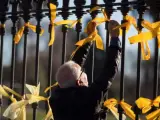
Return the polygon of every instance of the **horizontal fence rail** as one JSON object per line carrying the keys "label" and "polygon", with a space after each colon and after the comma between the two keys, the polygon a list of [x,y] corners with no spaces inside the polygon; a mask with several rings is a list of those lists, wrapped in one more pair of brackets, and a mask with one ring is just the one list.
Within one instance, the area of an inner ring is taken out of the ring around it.
{"label": "horizontal fence rail", "polygon": [[[73,7],[69,6],[70,0],[64,0],[60,1],[56,0],[51,0],[47,1],[43,0],[0,0],[0,24],[1,22],[0,31],[0,84],[1,86],[5,85],[14,90],[22,96],[18,98],[14,93],[9,93],[9,95],[14,94],[15,98],[23,100],[26,96],[23,95],[26,93],[26,84],[32,83],[32,85],[37,86],[42,82],[40,89],[41,88],[49,87],[55,82],[55,72],[59,66],[69,60],[68,54],[71,49],[69,40],[76,34],[75,38],[74,43],[82,39],[83,27],[86,23],[78,21],[73,32],[70,34],[70,29],[66,25],[62,25],[61,30],[57,32],[61,33],[61,40],[56,39],[56,37],[53,45],[48,46],[47,51],[42,55],[40,50],[41,46],[41,38],[42,26],[43,18],[47,18],[49,24],[45,23],[45,27],[47,26],[48,30],[44,30],[44,34],[45,34],[48,41],[44,41],[48,44],[47,42],[52,39],[53,31],[55,26],[52,22],[52,12],[55,11],[57,16],[61,16],[63,20],[69,20],[71,17],[71,15],[75,15],[78,20],[83,19],[85,15],[89,16],[92,20],[101,14],[101,10],[95,10],[91,14],[89,10],[97,6],[105,9],[107,16],[109,20],[104,22],[105,27],[103,40],[105,48],[105,54],[102,53],[103,56],[108,57],[108,48],[110,43],[110,39],[108,27],[109,21],[114,13],[118,11],[122,16],[121,24],[128,22],[126,16],[131,12],[136,11],[137,17],[136,21],[138,30],[137,34],[140,34],[143,30],[144,27],[141,23],[145,20],[144,16],[146,12],[151,11],[150,6],[146,4],[145,0],[137,0],[133,1],[125,0],[121,0],[121,2],[116,2],[116,0],[103,0],[103,4],[96,0],[91,0],[89,5],[85,5],[89,0],[74,0]],[[125,84],[128,84],[130,82],[125,82],[125,76],[127,76],[126,63],[130,60],[126,57],[127,55],[128,47],[126,46],[128,38],[127,37],[128,31],[126,26],[121,28],[122,34],[120,37],[122,46],[121,55],[121,65],[119,70],[118,81],[119,88],[115,90],[119,96],[114,96],[119,99],[117,103],[117,111],[119,114],[119,120],[122,120],[124,113],[128,115],[125,110],[120,103],[126,101],[127,98]],[[131,99],[135,101],[142,96],[142,88],[143,84],[142,75],[145,70],[142,71],[143,62],[147,62],[142,60],[143,55],[142,50],[144,46],[144,42],[142,39],[142,42],[138,42],[137,47],[134,52],[137,51],[137,55],[136,64],[136,68],[134,72],[136,77],[133,84],[134,88],[134,94]],[[84,70],[88,73],[89,83],[93,83],[96,78],[99,70],[97,63],[102,67],[103,59],[100,64],[96,57],[99,52],[96,47],[96,43],[97,42],[93,41],[89,50],[88,57],[84,66]],[[153,62],[153,76],[152,85],[152,101],[159,96],[159,49],[159,40],[155,35],[154,51],[154,55],[150,57]],[[30,117],[27,120],[31,119],[36,120],[41,119],[39,110],[41,111],[44,110],[41,114],[45,114],[49,109],[47,101],[45,105],[38,102],[33,103],[31,108],[27,107],[27,113],[31,109],[33,110]],[[34,31],[36,36],[34,42],[35,40],[35,51],[31,53],[30,44],[30,26],[29,28],[30,21],[34,18],[36,22]],[[6,105],[6,98],[2,97],[0,99],[0,120],[6,119],[3,115],[3,113],[8,106],[12,103],[9,99]],[[9,66],[9,73],[7,76],[6,70],[6,66],[4,63],[7,59],[3,56],[6,56],[5,52],[4,52],[7,47],[11,47],[11,54],[11,58]],[[143,117],[142,110],[134,103],[131,104],[133,105],[132,110],[133,110],[135,119],[138,120]],[[18,44],[15,43],[15,37],[22,25],[19,26],[21,20],[24,21],[24,29],[23,36]],[[104,119],[111,120],[110,115],[108,115],[108,110],[104,109],[104,106],[100,104],[101,109],[98,114],[99,119]],[[102,101],[108,100],[112,96],[112,92],[104,91],[102,94]],[[154,21],[159,21],[159,11],[153,15]],[[47,98],[51,96],[51,88],[46,94],[41,91],[40,94],[43,94]],[[11,36],[11,46],[6,46],[7,42],[4,40]],[[51,3],[57,6],[57,9],[50,9],[49,4]],[[22,60],[19,61],[18,54],[22,52],[23,56]],[[31,77],[27,75],[31,71],[35,71],[31,73],[34,77],[30,81]],[[157,110],[159,107],[154,106],[151,111]],[[60,44],[60,50],[54,49]],[[7,26],[8,22],[12,23],[12,26]],[[105,115],[101,114],[101,110],[105,111]],[[62,6],[60,9],[58,5],[62,2]],[[159,10],[160,6],[157,6],[154,8]],[[32,60],[31,58],[31,54],[34,54]],[[55,56],[60,56],[59,60]],[[29,64],[31,60],[33,64]],[[11,31],[7,32],[9,28]],[[58,35],[56,30],[55,34]],[[9,80],[4,79],[8,78]],[[59,43],[56,41],[60,41]],[[41,57],[45,56],[45,58]]]}

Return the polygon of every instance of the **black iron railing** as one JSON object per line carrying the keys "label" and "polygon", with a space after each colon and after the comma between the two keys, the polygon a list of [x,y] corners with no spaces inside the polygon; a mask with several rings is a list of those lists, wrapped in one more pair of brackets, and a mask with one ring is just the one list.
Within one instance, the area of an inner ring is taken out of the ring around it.
{"label": "black iron railing", "polygon": [[[39,82],[39,64],[40,64],[39,60],[40,52],[39,52],[41,25],[41,21],[44,17],[48,16],[49,20],[51,20],[50,12],[49,8],[44,10],[42,7],[44,0],[4,0],[0,0],[0,21],[2,25],[0,28],[0,34],[1,38],[0,39],[1,42],[0,47],[0,84],[3,85],[3,61],[4,51],[5,29],[4,24],[10,19],[12,22],[11,32],[12,38],[12,47],[11,64],[10,69],[11,67],[10,84],[10,88],[13,89],[15,88],[15,72],[16,64],[15,66],[16,60],[16,47],[19,45],[14,43],[14,38],[17,31],[17,22],[19,18],[23,19],[25,23],[29,22],[31,18],[35,18],[37,22],[36,29],[36,40],[35,69],[35,73],[33,73],[35,76],[34,80],[34,85],[37,85]],[[98,0],[91,0],[91,5],[85,5],[87,0],[74,0],[75,6],[71,7],[69,5],[69,0],[63,0],[62,8],[57,8],[57,15],[61,15],[64,20],[67,20],[71,14],[75,14],[76,18],[80,19],[87,13],[86,9],[88,10],[93,7],[98,6],[104,7],[106,11],[109,19],[115,11],[121,11],[123,18],[122,23],[126,22],[125,17],[131,9],[136,9],[139,15],[139,17],[137,21],[139,30],[141,31],[143,27],[142,27],[141,23],[143,20],[143,16],[145,12],[148,8],[146,5],[144,0],[137,0],[133,1],[123,0],[120,2],[116,2],[116,0],[104,0],[104,4],[98,4]],[[126,29],[125,26],[122,30],[122,56],[121,60],[120,81],[120,91],[119,95],[120,101],[125,98],[124,91],[125,90],[124,85],[124,76],[125,68],[124,70],[125,60],[125,54],[126,48],[125,44],[126,40]],[[23,95],[25,91],[25,85],[27,81],[26,77],[27,67],[27,59],[28,49],[27,51],[28,34],[29,30],[28,27],[25,27],[24,34],[23,62],[22,75],[22,84],[21,94]],[[158,96],[158,60],[159,62],[158,56],[159,52],[158,51],[158,40],[156,40],[155,45],[154,72],[153,100]],[[138,43],[137,69],[137,79],[135,93],[136,91],[136,100],[141,96],[141,67],[141,45],[142,44]],[[48,56],[48,78],[47,85],[49,86],[53,83],[52,78],[52,72],[53,74],[52,68],[54,67],[52,64],[54,60],[53,55],[54,51],[53,50],[53,45],[48,47],[49,51]],[[62,27],[63,38],[62,47],[61,46],[62,51],[62,55],[61,64],[63,64],[66,60],[66,51],[67,35],[68,29],[64,24]],[[94,67],[95,51],[95,43],[93,43],[92,56],[92,81],[94,81],[94,75],[95,71]],[[77,22],[76,27],[77,37],[75,41],[80,40],[80,35],[82,31],[82,22]],[[106,58],[107,56],[107,52],[109,44],[108,22],[105,23],[106,35]],[[37,112],[38,104],[34,103],[32,107],[33,107],[33,120],[37,120],[36,114]],[[138,120],[141,113],[139,109],[135,105],[136,120]],[[122,115],[124,111],[119,104],[118,111],[120,114],[120,120],[122,120]],[[98,15],[99,11],[95,11],[91,13],[92,20]],[[49,39],[51,38],[51,33],[52,24],[50,23],[48,27]],[[59,0],[52,0],[48,2],[48,8],[50,2],[58,6]],[[33,10],[33,6],[30,4],[34,1],[36,4],[36,9]],[[0,104],[1,110],[3,106],[2,99],[0,99]],[[159,13],[157,12],[156,20],[159,20]],[[11,12],[7,12],[9,7],[11,7]],[[47,96],[51,96],[51,91],[49,91]],[[8,27],[10,26],[5,26]],[[2,117],[2,112],[1,115]]]}

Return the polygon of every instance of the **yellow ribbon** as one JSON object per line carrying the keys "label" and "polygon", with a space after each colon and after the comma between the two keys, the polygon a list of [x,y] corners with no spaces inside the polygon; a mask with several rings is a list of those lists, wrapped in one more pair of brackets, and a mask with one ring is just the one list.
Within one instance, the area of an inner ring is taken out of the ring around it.
{"label": "yellow ribbon", "polygon": [[12,95],[11,97],[0,84],[0,95],[1,99],[3,95],[4,96],[8,98],[13,102],[15,101],[15,97],[14,99]]}
{"label": "yellow ribbon", "polygon": [[[26,120],[26,106],[27,104],[31,104],[35,102],[38,102],[44,100],[42,101],[47,101],[49,109],[47,114],[46,115],[44,119],[47,120],[53,119],[52,109],[51,108],[49,102],[49,98],[46,98],[42,96],[39,96],[40,88],[40,82],[37,86],[33,86],[33,85],[26,84],[26,88],[30,91],[31,94],[26,94],[23,96],[22,96],[19,94],[15,92],[15,91],[4,85],[3,88],[0,84],[0,95],[3,96],[10,98],[12,102],[5,111],[4,110],[3,116],[12,120]],[[8,96],[10,95],[6,92],[9,92],[23,100],[18,101],[12,96]]]}
{"label": "yellow ribbon", "polygon": [[[62,25],[64,25],[68,28],[73,28],[77,23],[81,21],[81,19],[79,20],[64,20],[56,22],[51,22],[52,26],[51,33],[51,37],[50,41],[48,45],[49,46],[53,44],[55,40],[55,26]],[[53,19],[52,16],[51,18]]]}
{"label": "yellow ribbon", "polygon": [[37,86],[33,86],[33,85],[26,84],[26,86],[31,93],[32,94],[26,94],[26,98],[28,99],[30,105],[31,104],[35,102],[44,101],[48,100],[49,99],[42,96],[39,96],[40,88],[40,82]]}
{"label": "yellow ribbon", "polygon": [[[16,45],[17,44],[18,44],[20,40],[21,39],[24,32],[25,27],[31,28],[30,29],[34,32],[36,32],[36,26],[31,24],[28,22],[26,23],[25,23],[23,27],[22,26],[16,34],[14,40]],[[45,32],[43,31],[45,30],[41,29],[40,36]]]}
{"label": "yellow ribbon", "polygon": [[48,46],[52,45],[54,43],[55,35],[54,21],[56,18],[56,5],[55,5],[51,3],[49,4],[50,8],[51,20],[51,26],[52,24],[51,31],[51,38],[49,43]]}
{"label": "yellow ribbon", "polygon": [[128,38],[130,42],[130,44],[139,43],[141,43],[141,47],[142,57],[143,60],[149,60],[150,58],[150,54],[151,54],[148,42],[147,41],[147,40],[151,40],[153,38],[153,34],[152,34],[149,32],[141,32],[137,35],[133,36],[129,38]]}
{"label": "yellow ribbon", "polygon": [[[28,100],[24,100],[24,98],[19,94],[15,92],[15,91],[4,85],[3,88],[3,89],[2,91],[2,87],[0,87],[0,91],[2,92],[3,90],[3,94],[4,96],[8,96],[11,100],[12,101],[11,105],[9,105],[7,109],[4,111],[3,116],[13,120],[13,119],[16,120],[26,120],[26,107],[24,107],[28,104]],[[20,98],[21,99],[23,100],[17,101],[12,95],[11,97],[7,95],[4,91],[5,90]]]}
{"label": "yellow ribbon", "polygon": [[9,106],[5,111],[3,114],[3,116],[12,120],[26,120],[26,107],[24,107],[28,104],[28,100],[23,100],[19,101],[18,102],[16,101],[14,102],[10,105]]}
{"label": "yellow ribbon", "polygon": [[0,24],[0,28],[5,28],[5,24]]}
{"label": "yellow ribbon", "polygon": [[92,8],[92,10],[91,8],[89,12],[92,13],[92,12],[97,10],[100,9],[101,9],[101,10],[103,14],[104,18],[98,18],[98,17],[93,19],[93,21],[97,22],[98,25],[102,23],[103,22],[109,21],[109,19],[106,12],[104,8],[101,8],[100,6],[96,6]]}
{"label": "yellow ribbon", "polygon": [[123,101],[119,101],[121,102],[119,103],[123,109],[126,115],[132,119],[133,120],[135,120],[135,113],[134,113],[132,109],[131,111],[132,106],[128,104],[122,100]]}
{"label": "yellow ribbon", "polygon": [[55,26],[62,25],[66,25],[67,28],[72,28],[79,22],[81,22],[81,19],[77,20],[65,20],[59,21],[54,23]]}
{"label": "yellow ribbon", "polygon": [[[110,110],[117,120],[119,120],[119,115],[118,110],[115,106],[117,105],[117,100],[113,98],[109,99],[104,102],[104,106],[108,108]],[[125,114],[124,116],[123,114],[122,120],[125,120],[126,118]]]}
{"label": "yellow ribbon", "polygon": [[47,101],[49,109],[46,116],[45,116],[44,120],[49,120],[53,119],[53,115],[52,110],[50,106],[49,101]]}
{"label": "yellow ribbon", "polygon": [[95,41],[96,43],[96,47],[99,49],[104,50],[103,42],[100,36],[99,36],[97,31],[96,28],[93,28],[99,26],[96,24],[96,26],[93,26],[92,22],[93,23],[94,22],[95,24],[95,21],[90,21],[88,25],[87,24],[87,28],[85,32],[90,35],[88,37],[77,42],[77,43],[75,44],[79,46],[75,49],[77,50],[74,50],[72,54],[70,59],[72,59],[75,54],[79,48],[87,43]]}
{"label": "yellow ribbon", "polygon": [[[160,101],[160,96],[159,96],[154,100],[153,101],[151,100],[146,98],[140,97],[140,98],[135,101],[137,102],[135,102],[139,109],[142,109],[142,113],[145,113],[149,111],[150,109],[151,111],[152,106],[159,107]],[[148,115],[146,117],[147,120],[154,120],[158,117],[160,116],[160,109],[157,109],[159,110],[154,110],[156,111],[152,112]]]}
{"label": "yellow ribbon", "polygon": [[19,94],[13,90],[8,87],[4,85],[3,84],[4,91],[5,89],[8,93],[9,92],[18,97],[21,99],[23,99],[23,97]]}
{"label": "yellow ribbon", "polygon": [[131,25],[133,25],[138,32],[139,30],[137,27],[136,19],[134,17],[127,15],[123,18],[128,22],[126,22],[114,28],[112,29],[115,30],[113,29],[117,29],[121,28],[126,27],[126,31],[128,31],[129,30]]}
{"label": "yellow ribbon", "polygon": [[[143,22],[142,20],[142,26],[150,31],[150,34],[152,34],[152,38],[151,39],[155,38],[157,35],[158,41],[158,46],[160,49],[160,21],[152,23],[151,23],[148,21],[144,20]],[[147,38],[146,38],[146,40],[151,40]]]}
{"label": "yellow ribbon", "polygon": [[[104,106],[106,106],[113,114],[116,118],[117,119],[119,120],[119,114],[117,108],[114,106],[119,103],[118,102],[116,99],[112,98],[110,99],[108,99],[108,100],[104,102]],[[131,109],[132,106],[128,104],[122,100],[122,101],[119,102],[120,105],[124,111],[126,115],[132,119],[133,120],[135,120],[135,115],[133,111]],[[126,116],[123,116],[123,119],[125,120],[126,118]]]}
{"label": "yellow ribbon", "polygon": [[39,96],[40,88],[40,83],[36,86],[26,84],[26,86],[31,93],[32,94],[26,94],[26,98],[28,99],[28,103],[30,104],[41,101],[47,101],[49,110],[48,111],[47,115],[45,116],[45,120],[51,120],[49,119],[53,118],[52,110],[49,103],[49,98],[46,98],[42,96]]}
{"label": "yellow ribbon", "polygon": [[49,92],[47,91],[54,87],[58,85],[58,82],[56,82],[56,83],[46,88],[44,92],[46,92],[44,93]]}
{"label": "yellow ribbon", "polygon": [[87,26],[84,31],[88,34],[88,37],[77,42],[76,45],[78,46],[73,52],[71,55],[70,59],[72,59],[75,54],[79,48],[87,43],[95,41],[96,43],[96,47],[99,49],[104,50],[103,42],[100,36],[99,37],[97,30],[95,29],[97,28],[93,28],[93,24],[91,23],[96,23],[96,26],[94,27],[96,27],[102,23],[108,21],[109,21],[108,17],[106,13],[105,9],[102,8],[98,6],[97,6],[95,7],[94,7],[89,11],[90,13],[96,10],[101,9],[102,12],[104,16],[103,18],[97,17],[92,20],[89,22],[88,22]]}
{"label": "yellow ribbon", "polygon": [[79,22],[81,22],[81,19],[77,20],[64,20],[56,22],[55,23],[56,15],[56,5],[55,5],[51,3],[50,4],[50,8],[51,12],[50,10],[51,16],[51,26],[52,24],[51,31],[51,38],[48,45],[49,46],[53,45],[53,44],[55,40],[55,26],[62,25],[66,25],[67,28],[72,28]]}
{"label": "yellow ribbon", "polygon": [[138,35],[130,37],[129,40],[131,44],[137,43],[141,43],[141,47],[142,57],[143,60],[149,60],[150,58],[150,54],[151,54],[148,42],[148,40],[151,40],[157,36],[158,40],[158,47],[160,47],[160,29],[159,31],[160,26],[160,22],[156,22],[151,24],[151,23],[145,20],[143,21],[142,22],[142,26],[145,28],[149,30],[149,32],[140,32]]}

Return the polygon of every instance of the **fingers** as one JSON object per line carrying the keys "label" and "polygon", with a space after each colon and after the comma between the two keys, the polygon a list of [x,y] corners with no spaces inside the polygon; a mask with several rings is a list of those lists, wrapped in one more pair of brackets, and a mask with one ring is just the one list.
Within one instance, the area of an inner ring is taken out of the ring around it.
{"label": "fingers", "polygon": [[120,25],[119,24],[118,22],[114,20],[110,20],[109,24],[108,25],[108,29],[111,37],[118,37],[120,33],[120,30],[118,29],[112,30],[116,27]]}
{"label": "fingers", "polygon": [[114,20],[110,20],[109,24],[108,25],[108,29],[111,30],[120,24],[118,22]]}
{"label": "fingers", "polygon": [[96,30],[97,23],[95,22],[90,22],[87,27],[87,34],[89,35],[94,31]]}
{"label": "fingers", "polygon": [[[120,30],[118,29],[112,30],[116,27],[120,25],[119,24],[118,22],[114,20],[110,20],[108,25],[108,29],[111,36],[114,37],[118,37],[120,32]],[[97,23],[93,21],[91,23],[90,21],[87,27],[87,34],[89,35],[96,30]]]}

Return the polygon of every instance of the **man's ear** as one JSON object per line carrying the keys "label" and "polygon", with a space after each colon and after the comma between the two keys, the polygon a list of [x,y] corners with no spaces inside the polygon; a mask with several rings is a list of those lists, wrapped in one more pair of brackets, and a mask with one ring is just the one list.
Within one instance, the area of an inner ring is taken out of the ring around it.
{"label": "man's ear", "polygon": [[78,86],[83,86],[83,82],[81,80],[77,80],[76,83]]}

